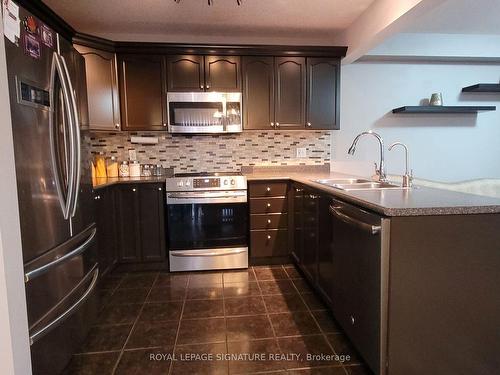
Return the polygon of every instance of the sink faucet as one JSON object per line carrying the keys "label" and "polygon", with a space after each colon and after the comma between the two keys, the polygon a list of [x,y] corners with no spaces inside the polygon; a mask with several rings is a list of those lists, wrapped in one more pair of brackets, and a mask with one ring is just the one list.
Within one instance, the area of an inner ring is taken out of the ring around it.
{"label": "sink faucet", "polygon": [[361,137],[367,135],[371,135],[375,137],[378,141],[380,145],[380,162],[379,167],[375,162],[375,170],[378,181],[385,182],[387,181],[386,171],[385,168],[384,147],[384,143],[382,137],[378,134],[372,131],[366,131],[357,135],[348,151],[349,155],[354,155],[356,148],[357,143]]}
{"label": "sink faucet", "polygon": [[396,146],[400,146],[404,148],[405,152],[405,173],[403,176],[402,187],[411,187],[412,185],[413,175],[413,171],[410,172],[409,167],[409,154],[408,147],[404,144],[400,142],[394,142],[396,143],[392,143],[389,147],[389,151],[390,151]]}

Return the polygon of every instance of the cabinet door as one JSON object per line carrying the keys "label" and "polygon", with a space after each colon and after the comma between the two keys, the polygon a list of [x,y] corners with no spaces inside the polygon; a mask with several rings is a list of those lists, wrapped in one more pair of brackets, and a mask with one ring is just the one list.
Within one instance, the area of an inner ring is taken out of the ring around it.
{"label": "cabinet door", "polygon": [[120,130],[120,111],[118,89],[118,83],[116,62],[114,53],[103,51],[81,46],[75,46],[78,51],[82,54],[85,60],[89,124],[90,130],[102,130],[107,131]]}
{"label": "cabinet door", "polygon": [[241,92],[241,68],[240,57],[222,56],[205,56],[205,77],[206,89],[207,91],[236,92]]}
{"label": "cabinet door", "polygon": [[277,57],[275,61],[276,88],[275,99],[275,125],[277,129],[282,128],[305,128],[305,108],[306,86],[306,65],[305,58]]}
{"label": "cabinet door", "polygon": [[274,128],[274,57],[243,57],[242,63],[243,85],[243,102],[244,120],[243,125],[244,129],[269,129]]}
{"label": "cabinet door", "polygon": [[333,248],[333,218],[329,210],[329,206],[331,199],[327,196],[320,194],[318,212],[318,287],[324,299],[326,299],[332,305],[332,295],[334,279]]}
{"label": "cabinet door", "polygon": [[303,207],[303,235],[304,247],[302,253],[302,260],[303,270],[306,275],[313,284],[316,285],[317,279],[317,274],[318,258],[317,254],[318,250],[318,217],[319,195],[315,194],[315,192],[311,190],[304,190]]}
{"label": "cabinet door", "polygon": [[162,261],[166,259],[165,231],[164,208],[164,190],[162,184],[142,184],[139,188],[139,203],[140,209],[139,214],[140,220],[141,256],[143,262],[154,261]]}
{"label": "cabinet door", "polygon": [[104,188],[99,190],[94,194],[98,243],[99,252],[98,253],[98,258],[100,273],[103,277],[108,272],[117,261],[117,237],[115,221],[116,219],[115,209],[114,188]]}
{"label": "cabinet door", "polygon": [[161,56],[121,55],[118,60],[119,64],[120,98],[122,118],[122,130],[166,130],[165,100],[165,76],[163,59]]}
{"label": "cabinet door", "polygon": [[120,262],[139,262],[141,259],[140,249],[139,212],[139,190],[137,185],[122,185],[117,187],[116,194],[116,200],[117,214],[116,219],[118,230],[119,258]]}
{"label": "cabinet door", "polygon": [[71,47],[67,52],[63,52],[63,57],[66,59],[72,84],[76,99],[77,104],[79,124],[81,129],[89,129],[89,118],[88,105],[87,90],[86,75],[85,58],[75,49]]}
{"label": "cabinet door", "polygon": [[293,238],[292,255],[299,266],[303,265],[302,264],[303,242],[304,231],[303,224],[303,204],[304,196],[303,189],[300,185],[294,184],[293,189]]}
{"label": "cabinet door", "polygon": [[185,91],[189,92],[194,91],[204,91],[205,87],[204,74],[204,61],[203,56],[193,55],[175,55],[167,57],[167,78],[168,86],[167,90],[172,92],[179,91]]}
{"label": "cabinet door", "polygon": [[339,77],[340,63],[338,59],[318,58],[307,58],[307,127],[313,129],[339,129],[339,92],[340,88],[339,81]]}

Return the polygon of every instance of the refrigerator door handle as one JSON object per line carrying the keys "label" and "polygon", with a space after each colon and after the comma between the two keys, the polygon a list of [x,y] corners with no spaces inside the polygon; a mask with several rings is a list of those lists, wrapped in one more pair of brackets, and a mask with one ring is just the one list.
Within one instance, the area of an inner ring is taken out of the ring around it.
{"label": "refrigerator door handle", "polygon": [[71,295],[73,291],[77,290],[81,285],[87,281],[92,273],[93,275],[92,280],[89,286],[82,296],[66,310],[60,315],[42,328],[38,330],[29,336],[30,344],[31,346],[38,340],[55,328],[60,324],[67,318],[84,302],[85,302],[94,289],[96,285],[98,279],[99,273],[98,263],[96,263],[89,272],[75,287],[68,295]]}
{"label": "refrigerator door handle", "polygon": [[70,105],[73,109],[70,113],[73,117],[72,127],[73,126],[74,141],[73,148],[74,146],[73,158],[71,162],[74,169],[74,178],[71,182],[73,185],[73,194],[72,201],[69,202],[70,211],[70,216],[74,217],[77,207],[79,184],[80,186],[81,168],[81,139],[79,123],[78,110],[75,93],[72,84],[71,79],[64,56],[60,56],[60,57],[64,71],[68,89],[69,89]]}
{"label": "refrigerator door handle", "polygon": [[[74,167],[71,165],[67,166],[68,176],[68,181],[66,195],[66,199],[65,199],[62,191],[63,187],[63,183],[60,181],[58,172],[59,168],[56,158],[56,154],[54,136],[55,138],[54,130],[53,117],[57,109],[53,107],[50,119],[50,138],[52,163],[55,175],[56,188],[65,219],[69,219],[70,209],[70,203],[73,199],[74,173]],[[55,103],[54,97],[58,94],[55,91],[55,82],[56,76],[58,76],[61,84],[63,102],[67,112],[69,124],[68,128],[70,147],[70,160],[74,160],[75,156],[73,116],[71,116],[72,108],[65,77],[65,73],[59,59],[59,55],[54,51],[51,72],[51,90],[52,98],[51,102]]]}
{"label": "refrigerator door handle", "polygon": [[97,230],[96,228],[93,228],[91,233],[87,239],[82,244],[72,251],[44,265],[35,269],[25,273],[25,283],[43,274],[53,267],[74,257],[80,254],[88,248],[93,241],[95,237]]}

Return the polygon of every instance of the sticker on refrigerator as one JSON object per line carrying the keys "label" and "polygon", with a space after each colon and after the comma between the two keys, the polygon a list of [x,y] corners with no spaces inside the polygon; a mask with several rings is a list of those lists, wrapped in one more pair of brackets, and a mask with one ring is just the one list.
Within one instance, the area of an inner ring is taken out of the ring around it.
{"label": "sticker on refrigerator", "polygon": [[37,34],[37,32],[38,28],[36,19],[32,16],[26,16],[23,23],[26,31],[32,34]]}
{"label": "sticker on refrigerator", "polygon": [[54,36],[52,31],[49,27],[44,24],[42,24],[40,28],[40,35],[42,43],[47,47],[52,49],[54,45]]}
{"label": "sticker on refrigerator", "polygon": [[19,46],[20,29],[19,12],[19,8],[16,4],[9,0],[2,0],[3,16],[3,29],[5,37],[13,43]]}
{"label": "sticker on refrigerator", "polygon": [[40,59],[41,55],[41,47],[40,43],[36,37],[30,34],[25,34],[24,37],[24,50],[27,55],[31,57],[36,59]]}

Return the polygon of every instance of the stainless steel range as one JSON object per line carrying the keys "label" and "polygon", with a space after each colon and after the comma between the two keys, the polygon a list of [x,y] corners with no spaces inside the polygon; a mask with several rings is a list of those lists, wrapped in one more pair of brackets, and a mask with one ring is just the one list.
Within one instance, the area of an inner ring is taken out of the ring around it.
{"label": "stainless steel range", "polygon": [[233,173],[201,173],[199,174],[178,174],[166,180],[167,231],[170,271],[182,271],[248,268],[248,220],[247,187],[246,177]]}

